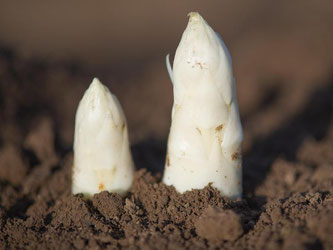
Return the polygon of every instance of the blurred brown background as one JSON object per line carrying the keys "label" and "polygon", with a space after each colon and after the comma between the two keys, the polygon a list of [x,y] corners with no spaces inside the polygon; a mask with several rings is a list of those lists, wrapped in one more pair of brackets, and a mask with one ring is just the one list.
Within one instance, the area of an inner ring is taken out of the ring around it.
{"label": "blurred brown background", "polygon": [[[23,103],[25,114],[17,119],[33,120],[33,109],[44,105],[47,115],[51,115],[57,127],[61,143],[68,147],[72,144],[75,110],[80,98],[94,76],[99,77],[119,98],[123,106],[129,122],[131,142],[135,143],[147,137],[165,141],[170,123],[170,114],[172,102],[172,88],[164,63],[166,54],[174,53],[187,22],[187,12],[198,11],[216,31],[222,35],[231,53],[237,85],[240,105],[245,131],[245,150],[251,146],[250,137],[263,136],[299,110],[303,106],[312,90],[325,83],[330,77],[333,64],[333,5],[332,1],[176,1],[157,1],[151,0],[131,1],[0,1],[0,47],[8,49],[15,54],[14,68],[19,72],[28,72],[20,79],[22,86],[13,88],[12,93],[13,97],[6,95],[9,103],[19,102]],[[7,87],[12,86],[5,61],[9,59],[5,55],[0,63],[0,74]],[[8,120],[18,112],[8,106],[2,120]],[[45,63],[43,67],[36,67],[40,72],[39,77],[28,77],[35,69],[36,61]],[[270,103],[277,94],[282,95],[273,105],[265,107],[265,103]],[[260,122],[262,113],[266,115],[271,113],[271,119]]]}

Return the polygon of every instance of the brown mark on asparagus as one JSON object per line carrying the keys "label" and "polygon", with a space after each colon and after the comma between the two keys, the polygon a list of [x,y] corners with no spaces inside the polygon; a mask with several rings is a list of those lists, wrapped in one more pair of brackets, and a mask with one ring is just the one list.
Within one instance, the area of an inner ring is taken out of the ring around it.
{"label": "brown mark on asparagus", "polygon": [[201,131],[197,126],[196,129],[199,133],[201,135],[202,135]]}
{"label": "brown mark on asparagus", "polygon": [[231,157],[233,159],[231,160],[236,160],[240,158],[240,153],[238,152],[234,152]]}
{"label": "brown mark on asparagus", "polygon": [[169,167],[170,166],[170,162],[169,153],[167,153],[166,160],[166,166]]}
{"label": "brown mark on asparagus", "polygon": [[99,191],[103,191],[104,189],[104,184],[102,183],[100,183],[98,187]]}
{"label": "brown mark on asparagus", "polygon": [[224,125],[222,124],[221,124],[214,129],[218,132],[220,132],[222,130]]}
{"label": "brown mark on asparagus", "polygon": [[199,66],[201,70],[202,68],[203,70],[203,64],[202,66],[201,62],[196,62],[195,64]]}

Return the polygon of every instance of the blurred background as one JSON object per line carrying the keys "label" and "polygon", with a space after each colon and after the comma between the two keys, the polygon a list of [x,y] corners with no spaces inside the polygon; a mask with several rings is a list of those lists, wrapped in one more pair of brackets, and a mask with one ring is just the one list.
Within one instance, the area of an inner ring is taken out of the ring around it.
{"label": "blurred background", "polygon": [[61,148],[71,148],[73,139],[75,111],[79,100],[95,75],[118,96],[126,114],[129,124],[130,138],[134,147],[149,140],[154,142],[152,148],[164,152],[169,127],[172,102],[172,88],[165,65],[165,55],[171,52],[171,59],[188,21],[187,14],[191,11],[198,11],[215,30],[221,34],[231,53],[237,85],[238,98],[245,132],[244,151],[248,152],[256,138],[265,137],[303,109],[313,92],[331,81],[333,64],[333,1],[220,1],[156,1],[152,0],[132,1],[46,1],[42,0],[26,1],[14,1],[0,1],[0,96],[1,142],[20,143],[27,133],[36,127],[41,116],[48,118],[56,132],[57,145]]}

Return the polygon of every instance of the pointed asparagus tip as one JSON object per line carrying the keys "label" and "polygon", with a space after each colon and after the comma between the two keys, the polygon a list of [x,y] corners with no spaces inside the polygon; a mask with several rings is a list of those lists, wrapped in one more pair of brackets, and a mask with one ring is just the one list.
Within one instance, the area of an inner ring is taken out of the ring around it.
{"label": "pointed asparagus tip", "polygon": [[95,77],[95,79],[94,77],[88,89],[90,93],[91,90],[92,91],[103,90],[104,88],[103,84],[101,83],[99,79]]}
{"label": "pointed asparagus tip", "polygon": [[197,12],[190,12],[188,15],[190,23],[192,21],[198,21],[202,19],[201,15]]}

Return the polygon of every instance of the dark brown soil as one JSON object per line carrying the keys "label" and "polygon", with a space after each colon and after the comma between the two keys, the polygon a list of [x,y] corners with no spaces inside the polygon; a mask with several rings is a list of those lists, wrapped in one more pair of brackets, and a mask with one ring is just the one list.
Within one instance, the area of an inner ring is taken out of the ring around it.
{"label": "dark brown soil", "polygon": [[[244,144],[244,198],[233,202],[221,197],[218,191],[209,186],[202,190],[196,190],[180,195],[174,189],[161,183],[161,179],[166,143],[165,139],[146,139],[133,145],[134,158],[138,169],[133,186],[129,194],[123,198],[118,195],[105,192],[95,195],[91,201],[86,201],[79,195],[74,196],[70,194],[72,157],[69,141],[72,135],[74,110],[90,76],[84,75],[70,65],[57,65],[22,61],[10,52],[2,50],[0,55],[0,248],[20,249],[185,249],[333,249],[333,81],[329,77],[321,82],[295,83],[293,89],[305,89],[306,95],[289,96],[290,83],[268,83],[249,106],[254,107],[242,115],[246,138]],[[250,90],[259,86],[244,86],[240,96]],[[266,133],[259,136],[258,128]],[[123,87],[117,90],[122,94]]]}

